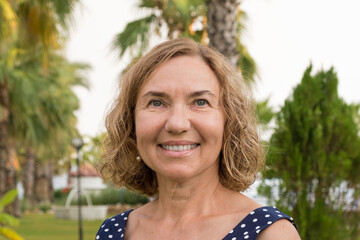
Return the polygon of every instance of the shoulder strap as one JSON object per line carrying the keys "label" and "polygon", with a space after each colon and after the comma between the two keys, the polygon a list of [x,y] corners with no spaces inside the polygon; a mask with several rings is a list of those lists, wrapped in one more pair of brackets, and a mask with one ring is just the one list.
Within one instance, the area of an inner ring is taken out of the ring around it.
{"label": "shoulder strap", "polygon": [[123,239],[126,225],[129,213],[134,210],[132,209],[129,210],[115,216],[106,219],[100,227],[98,231],[95,239],[97,240],[106,239]]}
{"label": "shoulder strap", "polygon": [[275,222],[282,219],[287,219],[297,228],[293,219],[289,216],[283,213],[275,207],[262,207],[254,210],[250,213],[231,231],[229,233],[223,240],[236,239],[239,237],[243,237],[240,239],[245,239],[250,240],[254,239],[255,240],[259,233],[268,227]]}

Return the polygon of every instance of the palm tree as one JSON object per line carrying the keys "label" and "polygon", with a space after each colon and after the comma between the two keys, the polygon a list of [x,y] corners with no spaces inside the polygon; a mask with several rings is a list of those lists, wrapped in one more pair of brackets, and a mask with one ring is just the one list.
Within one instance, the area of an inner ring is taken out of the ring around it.
{"label": "palm tree", "polygon": [[[7,66],[9,65],[10,51],[5,55],[1,48],[0,51],[0,108],[0,196],[11,189],[15,188],[16,184],[13,177],[14,169],[13,165],[10,158],[9,152],[9,147],[10,143],[9,138],[9,116],[10,112],[9,108],[10,104],[9,99],[9,89],[8,84],[9,75],[16,74],[15,70]],[[0,42],[0,44],[5,45],[4,42]]]}
{"label": "palm tree", "polygon": [[79,4],[80,0],[65,0],[61,1],[57,0],[26,0],[22,1],[18,1],[17,14],[19,21],[18,41],[21,48],[30,49],[41,51],[42,55],[43,69],[45,74],[50,62],[49,56],[51,55],[50,51],[54,49],[61,49],[61,48],[66,37],[66,33],[72,22],[72,13],[77,4]]}
{"label": "palm tree", "polygon": [[[54,122],[48,125],[48,140],[40,144],[40,148],[37,148],[38,161],[36,162],[35,181],[35,202],[39,203],[44,201],[49,202],[53,202],[53,194],[52,177],[56,160],[63,158],[72,152],[71,141],[74,136],[79,136],[76,126],[77,120],[74,113],[80,106],[78,98],[72,90],[73,86],[80,86],[87,87],[87,81],[81,73],[88,68],[88,65],[68,63],[65,59],[58,57],[57,59],[56,68],[52,68],[50,72],[50,76],[60,83],[57,88],[53,88],[50,94],[51,95],[51,99],[46,100],[47,96],[42,103],[47,103],[47,107],[44,111],[49,113],[45,115],[49,118],[49,123]],[[55,146],[57,147],[49,149],[48,145]],[[55,111],[52,110],[56,107]]]}
{"label": "palm tree", "polygon": [[[11,171],[11,164],[9,164],[9,130],[10,104],[15,104],[15,102],[10,102],[9,96],[13,89],[14,79],[23,77],[25,79],[29,78],[27,73],[17,66],[24,60],[17,57],[24,54],[17,54],[25,51],[29,55],[34,55],[39,51],[41,54],[42,75],[47,75],[50,64],[50,56],[52,49],[60,49],[62,43],[58,40],[63,40],[71,19],[71,13],[75,6],[80,0],[68,0],[64,1],[54,0],[25,0],[21,1],[17,0],[0,0],[0,18],[1,22],[0,27],[0,195],[12,188]],[[22,97],[22,92],[15,99]]]}
{"label": "palm tree", "polygon": [[194,22],[201,19],[206,14],[205,6],[203,0],[155,0],[141,0],[138,5],[139,8],[146,9],[149,13],[149,15],[137,20],[128,23],[124,30],[115,37],[113,43],[114,49],[118,50],[120,57],[128,50],[132,52],[132,55],[136,57],[140,55],[143,51],[147,49],[149,45],[149,41],[153,36],[162,37],[163,32],[161,29],[166,28],[166,38],[171,39],[181,36],[190,37],[201,42],[203,30],[195,32],[190,27]]}
{"label": "palm tree", "polygon": [[[25,153],[25,160],[22,175],[24,190],[24,196],[28,201],[30,205],[36,204],[35,186],[37,186],[36,180],[41,179],[51,185],[51,173],[47,172],[47,179],[40,178],[36,176],[40,169],[46,169],[51,170],[51,162],[44,161],[40,153],[46,152],[46,150],[39,152],[39,149],[49,148],[49,144],[54,144],[53,146],[59,147],[63,144],[71,144],[63,139],[69,139],[76,134],[75,130],[76,118],[73,112],[79,108],[79,100],[71,89],[75,85],[87,86],[87,83],[79,71],[84,70],[88,67],[82,64],[73,64],[69,63],[63,57],[55,55],[51,56],[53,67],[49,68],[47,75],[43,75],[41,62],[34,60],[30,54],[31,58],[18,67],[27,73],[18,78],[14,78],[13,90],[10,95],[10,133],[24,149]],[[60,154],[57,148],[51,148],[51,152],[47,150],[47,156],[49,160]],[[62,136],[60,144],[58,135]],[[23,94],[19,99],[20,93]],[[64,150],[62,154],[67,153]]]}
{"label": "palm tree", "polygon": [[165,26],[167,34],[166,38],[170,39],[178,37],[189,37],[205,45],[208,44],[230,58],[234,65],[241,69],[245,80],[250,87],[254,83],[257,72],[256,63],[250,55],[241,40],[241,36],[244,34],[246,17],[246,13],[240,10],[238,1],[234,0],[211,0],[207,1],[201,0],[189,1],[191,0],[158,0],[154,1],[146,0],[141,0],[137,7],[146,9],[149,13],[147,16],[129,23],[121,33],[117,34],[113,42],[113,48],[119,51],[120,58],[128,49],[134,57],[140,56],[142,52],[148,48],[150,38],[156,36],[163,38],[161,28]]}

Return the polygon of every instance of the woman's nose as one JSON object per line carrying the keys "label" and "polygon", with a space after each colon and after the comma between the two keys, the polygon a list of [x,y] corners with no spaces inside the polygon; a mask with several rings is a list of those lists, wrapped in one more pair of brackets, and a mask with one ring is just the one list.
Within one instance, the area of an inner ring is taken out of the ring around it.
{"label": "woman's nose", "polygon": [[182,105],[179,104],[174,106],[170,109],[169,114],[166,121],[165,128],[166,131],[173,134],[179,134],[188,131],[190,127],[190,121],[188,112],[186,108],[186,106]]}

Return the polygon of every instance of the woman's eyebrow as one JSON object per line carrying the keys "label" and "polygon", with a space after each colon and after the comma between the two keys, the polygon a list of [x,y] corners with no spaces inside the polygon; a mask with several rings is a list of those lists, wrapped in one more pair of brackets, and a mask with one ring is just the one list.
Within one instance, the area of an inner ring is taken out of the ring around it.
{"label": "woman's eyebrow", "polygon": [[[216,95],[210,91],[208,90],[202,90],[193,92],[192,93],[188,95],[192,98],[197,97],[199,97],[204,95],[208,95],[213,98],[216,98]],[[147,92],[140,97],[146,97],[150,96],[161,97],[168,98],[170,97],[167,93],[158,91],[149,91]]]}
{"label": "woman's eyebrow", "polygon": [[208,90],[199,90],[201,91],[196,91],[190,94],[190,97],[197,97],[205,95],[209,95],[211,97],[216,98],[216,95],[210,91]]}
{"label": "woman's eyebrow", "polygon": [[151,96],[160,97],[169,97],[169,95],[164,92],[154,91],[149,91],[147,92],[141,96],[144,97]]}

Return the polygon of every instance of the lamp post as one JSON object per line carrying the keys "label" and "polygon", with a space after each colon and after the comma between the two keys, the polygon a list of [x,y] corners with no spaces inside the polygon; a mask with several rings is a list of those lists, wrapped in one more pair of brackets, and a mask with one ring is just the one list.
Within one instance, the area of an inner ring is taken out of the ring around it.
{"label": "lamp post", "polygon": [[72,146],[77,150],[77,154],[76,161],[78,172],[77,176],[78,200],[78,218],[79,236],[79,240],[83,240],[82,222],[81,205],[81,194],[80,175],[80,150],[84,144],[83,140],[80,138],[74,138],[72,141]]}

